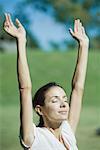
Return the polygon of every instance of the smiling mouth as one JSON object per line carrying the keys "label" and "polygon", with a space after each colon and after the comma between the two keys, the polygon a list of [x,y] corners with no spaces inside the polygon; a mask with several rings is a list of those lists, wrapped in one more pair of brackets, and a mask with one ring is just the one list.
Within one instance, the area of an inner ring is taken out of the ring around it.
{"label": "smiling mouth", "polygon": [[68,112],[66,111],[61,111],[58,113],[65,114]]}

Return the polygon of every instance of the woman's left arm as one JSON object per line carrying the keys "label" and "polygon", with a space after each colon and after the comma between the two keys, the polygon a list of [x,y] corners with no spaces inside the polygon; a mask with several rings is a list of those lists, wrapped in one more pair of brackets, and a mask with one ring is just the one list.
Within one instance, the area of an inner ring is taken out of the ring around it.
{"label": "woman's left arm", "polygon": [[71,28],[70,31],[70,32],[73,38],[75,38],[78,42],[79,46],[78,53],[77,61],[73,77],[72,82],[72,89],[70,97],[70,108],[69,115],[68,119],[72,129],[74,132],[75,133],[79,120],[81,108],[82,103],[82,99],[84,90],[84,86],[86,74],[87,66],[88,55],[89,41],[88,36],[86,35],[84,27],[83,28],[82,24],[78,18],[76,21],[75,19],[74,28],[74,32]]}

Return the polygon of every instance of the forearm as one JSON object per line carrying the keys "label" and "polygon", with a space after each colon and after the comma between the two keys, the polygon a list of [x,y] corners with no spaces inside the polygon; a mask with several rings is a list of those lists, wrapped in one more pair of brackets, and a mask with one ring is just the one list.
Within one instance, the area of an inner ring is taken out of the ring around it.
{"label": "forearm", "polygon": [[86,74],[87,64],[88,56],[88,52],[89,42],[80,42],[79,45],[78,55],[77,62],[73,78],[72,83],[72,88],[75,88],[84,89],[85,78]]}
{"label": "forearm", "polygon": [[68,116],[69,122],[70,124],[75,134],[75,132],[79,121],[81,109],[82,103],[82,99],[84,90],[84,86],[86,74],[87,66],[88,54],[89,40],[87,35],[86,34],[84,27],[83,28],[82,24],[78,18],[77,20],[75,20],[74,28],[74,32],[71,28],[70,31],[71,35],[78,41],[79,45],[77,61],[73,77],[72,82],[72,89],[70,97],[70,105],[69,118]]}
{"label": "forearm", "polygon": [[27,60],[26,53],[26,39],[18,39],[17,42],[17,68],[19,85],[20,93],[20,100],[21,112],[20,116],[22,134],[23,134],[23,139],[26,144],[31,145],[31,144],[33,141],[34,137],[33,132],[34,134],[33,127],[33,122],[32,120],[33,116],[32,118],[33,113],[32,108],[32,101],[31,88],[32,88],[30,76]]}
{"label": "forearm", "polygon": [[16,19],[17,28],[13,23],[10,14],[5,14],[5,18],[4,27],[5,31],[17,39],[17,72],[19,85],[20,101],[20,124],[21,128],[22,136],[23,139],[26,144],[31,145],[34,138],[33,122],[32,118],[33,113],[32,106],[32,101],[31,88],[32,88],[30,76],[27,60],[26,53],[26,32],[24,28],[18,19]]}
{"label": "forearm", "polygon": [[19,88],[22,89],[27,88],[31,88],[32,84],[31,86],[31,82],[30,75],[28,65],[26,54],[26,39],[24,38],[22,39],[17,39],[17,71],[19,84]]}

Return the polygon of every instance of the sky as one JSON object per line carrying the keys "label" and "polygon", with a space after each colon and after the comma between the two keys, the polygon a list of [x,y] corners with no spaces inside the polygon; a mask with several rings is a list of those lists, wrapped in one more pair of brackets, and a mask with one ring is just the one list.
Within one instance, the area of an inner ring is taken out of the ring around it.
{"label": "sky", "polygon": [[[67,40],[65,39],[69,40],[71,37],[68,31],[67,25],[61,25],[60,23],[56,23],[54,19],[53,18],[49,16],[44,13],[38,12],[40,11],[36,11],[33,13],[36,13],[30,16],[31,18],[31,22],[30,27],[32,32],[34,32],[34,34],[39,42],[39,45],[45,50],[50,50],[51,48],[50,43],[48,42],[52,41],[58,43],[59,43],[59,44],[62,49],[66,49],[65,48],[62,44],[60,44],[61,42]],[[15,7],[16,3],[22,1],[20,0],[10,0],[8,4],[8,0],[0,0],[0,4],[2,4],[4,8],[4,11],[13,14],[14,10],[14,5]]]}
{"label": "sky", "polygon": [[60,23],[56,23],[50,16],[48,16],[44,13],[36,12],[35,15],[35,17],[32,24],[31,23],[31,28],[34,32],[36,36],[39,40],[40,37],[41,41],[43,47],[44,45],[46,49],[46,47],[50,48],[49,41],[54,41],[59,43],[60,45],[61,41],[66,40],[67,37],[69,40],[70,36],[67,29],[65,25],[61,25]]}
{"label": "sky", "polygon": [[[31,20],[30,29],[34,34],[34,35],[38,41],[39,44],[41,48],[45,50],[46,51],[48,51],[52,49],[50,43],[50,41],[54,42],[58,44],[59,44],[60,48],[60,49],[65,50],[66,50],[66,45],[65,47],[63,43],[62,45],[62,41],[64,41],[68,42],[69,40],[73,40],[68,30],[69,30],[70,26],[68,24],[70,23],[62,25],[61,23],[54,22],[56,21],[51,17],[45,13],[37,11],[34,11],[34,14],[33,11],[29,8],[28,12],[26,13],[29,13],[29,16]],[[15,9],[14,9],[16,5],[16,3],[23,1],[21,0],[0,0],[0,5],[1,3],[4,7],[4,11],[7,12],[11,13],[13,15],[14,12],[15,14]],[[93,36],[97,34],[98,30],[97,31],[90,27],[88,31],[88,35],[91,36]]]}

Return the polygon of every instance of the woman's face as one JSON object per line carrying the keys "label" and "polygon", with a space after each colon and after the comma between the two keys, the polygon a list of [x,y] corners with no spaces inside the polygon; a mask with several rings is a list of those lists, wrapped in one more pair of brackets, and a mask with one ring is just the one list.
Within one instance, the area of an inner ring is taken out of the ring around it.
{"label": "woman's face", "polygon": [[55,122],[62,122],[62,121],[67,119],[68,115],[69,109],[68,99],[65,92],[61,87],[55,86],[53,87],[52,87],[46,92],[45,97],[45,105],[41,108],[43,116],[44,119]]}

